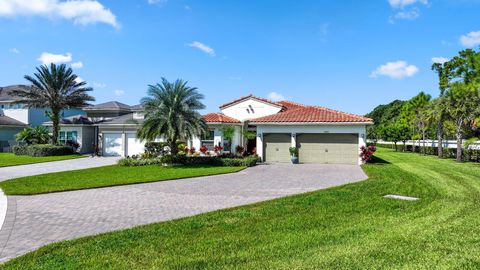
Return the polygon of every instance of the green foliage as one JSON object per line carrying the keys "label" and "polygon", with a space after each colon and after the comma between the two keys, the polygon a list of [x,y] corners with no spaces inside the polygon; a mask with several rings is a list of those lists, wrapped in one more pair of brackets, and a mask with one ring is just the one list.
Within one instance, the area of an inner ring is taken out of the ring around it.
{"label": "green foliage", "polygon": [[87,82],[78,80],[78,76],[74,74],[72,69],[64,64],[58,65],[52,63],[49,68],[46,64],[36,68],[36,73],[32,76],[26,75],[25,79],[29,81],[32,85],[28,90],[15,90],[11,94],[23,98],[18,103],[23,103],[32,108],[47,108],[51,110],[46,113],[53,125],[52,140],[53,144],[58,144],[58,137],[60,118],[60,112],[64,109],[84,107],[90,105],[90,102],[96,100],[91,96],[87,94],[94,89],[86,86]]}
{"label": "green foliage", "polygon": [[180,164],[188,166],[197,165],[222,166],[236,167],[237,166],[251,167],[256,165],[259,160],[258,156],[249,156],[242,158],[225,158],[214,156],[197,156],[175,155],[176,156],[169,155],[165,155],[160,158],[146,159],[134,159],[129,157],[121,159],[118,162],[119,165],[124,166],[141,166],[150,165],[173,164]]}
{"label": "green foliage", "polygon": [[370,118],[374,121],[374,125],[368,126],[367,129],[367,138],[376,140],[380,139],[384,139],[382,130],[388,125],[396,120],[400,114],[401,109],[406,102],[400,100],[396,100],[386,105],[380,105],[376,107],[373,111],[365,115],[365,116]]}
{"label": "green foliage", "polygon": [[165,147],[170,145],[166,142],[146,142],[144,147],[144,151],[149,157],[154,156],[152,157],[157,157],[165,154]]}
{"label": "green foliage", "polygon": [[197,92],[197,88],[187,86],[187,82],[182,80],[177,80],[173,83],[169,82],[163,77],[161,84],[150,85],[148,91],[148,97],[142,98],[142,104],[145,110],[145,120],[137,131],[137,135],[141,140],[153,141],[158,137],[164,136],[167,142],[170,146],[173,154],[177,153],[177,141],[181,140],[185,141],[196,136],[200,137],[207,132],[208,128],[202,116],[198,111],[206,108],[201,101],[204,96]]}
{"label": "green foliage", "polygon": [[49,133],[47,128],[43,126],[38,126],[33,128],[29,127],[24,129],[16,135],[16,140],[22,142],[24,142],[28,144],[46,144],[48,143],[50,138]]}
{"label": "green foliage", "polygon": [[57,145],[43,144],[38,144],[34,145],[17,145],[12,148],[14,155],[24,155],[29,156],[36,157],[55,156],[70,155],[74,153],[73,148],[70,146]]}
{"label": "green foliage", "polygon": [[290,155],[294,157],[298,157],[299,151],[297,147],[290,147],[289,149]]}
{"label": "green foliage", "polygon": [[226,126],[222,126],[221,130],[223,139],[227,141],[231,144],[232,141],[234,136],[235,131],[235,127],[230,125],[224,125]]}

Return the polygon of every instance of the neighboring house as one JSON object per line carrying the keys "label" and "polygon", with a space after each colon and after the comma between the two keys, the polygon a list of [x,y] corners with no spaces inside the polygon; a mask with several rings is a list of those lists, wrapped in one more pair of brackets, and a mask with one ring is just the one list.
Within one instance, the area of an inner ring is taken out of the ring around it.
{"label": "neighboring house", "polygon": [[[217,145],[223,146],[225,151],[235,152],[236,145],[246,146],[247,152],[258,154],[265,162],[290,162],[289,148],[295,146],[299,148],[299,161],[305,163],[322,163],[361,164],[359,153],[361,146],[365,146],[366,126],[372,124],[371,119],[318,106],[309,106],[288,101],[275,102],[249,95],[227,103],[220,106],[220,112],[204,114],[204,119],[208,124],[210,131],[202,138],[193,138],[187,142],[189,147],[195,147],[197,151],[203,144],[211,150]],[[130,106],[117,102],[108,102],[84,109],[91,124],[85,121],[81,127],[63,121],[61,131],[67,132],[73,128],[77,128],[77,138],[81,138],[81,144],[94,146],[98,145],[99,153],[106,156],[129,156],[139,154],[143,152],[144,143],[136,138],[136,132],[144,117],[142,106]],[[231,146],[222,137],[222,128],[226,125],[232,126],[236,129]],[[86,141],[84,136],[78,135],[87,129],[94,129],[91,133],[96,134],[93,142]],[[242,135],[247,129],[257,135],[255,139],[248,140]],[[83,148],[81,152],[86,152],[88,148]]]}
{"label": "neighboring house", "polygon": [[[9,150],[9,146],[15,139],[15,135],[26,127],[34,127],[40,125],[49,120],[45,113],[48,109],[34,108],[28,108],[23,104],[19,103],[15,103],[22,99],[17,96],[12,96],[11,94],[13,90],[19,90],[28,91],[28,87],[24,85],[12,85],[14,86],[0,87],[0,151]],[[85,114],[81,109],[75,108],[62,111],[62,117],[66,117]]]}

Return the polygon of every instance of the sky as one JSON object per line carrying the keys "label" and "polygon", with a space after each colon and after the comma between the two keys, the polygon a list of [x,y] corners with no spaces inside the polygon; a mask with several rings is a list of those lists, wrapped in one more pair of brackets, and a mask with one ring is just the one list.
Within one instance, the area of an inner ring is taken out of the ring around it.
{"label": "sky", "polygon": [[398,99],[408,99],[423,90],[435,97],[438,93],[437,76],[431,69],[432,63],[448,60],[464,48],[476,48],[480,45],[479,0],[375,0],[369,1],[347,0],[275,0],[249,1],[219,0],[215,1],[201,0],[0,0],[0,86],[25,83],[24,75],[32,75],[40,64],[64,63],[73,68],[76,74],[94,88],[92,94],[98,103],[115,100],[134,106],[146,95],[148,85],[160,82],[163,76],[170,81],[182,78],[204,95],[205,112],[219,111],[218,106],[241,96],[252,94],[274,100],[288,99],[300,103],[323,106],[356,114],[366,114],[378,105]]}

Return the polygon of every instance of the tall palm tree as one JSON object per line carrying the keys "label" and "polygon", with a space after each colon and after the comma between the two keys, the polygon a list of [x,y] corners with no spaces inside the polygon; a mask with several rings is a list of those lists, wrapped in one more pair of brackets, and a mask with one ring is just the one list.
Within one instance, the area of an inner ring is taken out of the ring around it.
{"label": "tall palm tree", "polygon": [[449,86],[449,82],[451,75],[451,68],[449,62],[443,63],[434,63],[432,66],[432,70],[436,71],[438,75],[439,81],[439,89],[440,91],[438,99],[436,100],[434,110],[432,111],[434,118],[433,120],[437,123],[437,141],[438,151],[437,153],[439,158],[443,158],[443,150],[444,128],[444,123],[447,118],[447,110],[448,106],[445,98],[446,92]]}
{"label": "tall palm tree", "polygon": [[179,79],[172,83],[168,82],[164,77],[161,82],[154,85],[149,85],[148,93],[148,97],[143,98],[141,102],[145,110],[145,120],[138,130],[137,135],[140,139],[151,141],[158,137],[164,137],[170,146],[172,154],[177,154],[177,141],[190,139],[196,136],[201,136],[205,134],[208,128],[200,113],[197,111],[206,108],[201,101],[203,95],[197,92],[197,88],[187,86],[187,82]]}
{"label": "tall palm tree", "polygon": [[64,64],[58,65],[52,63],[49,68],[46,64],[36,68],[36,73],[32,76],[27,75],[23,77],[31,83],[31,85],[28,90],[18,90],[12,91],[11,95],[22,97],[17,103],[21,103],[30,108],[47,108],[51,110],[46,113],[52,122],[53,129],[52,136],[52,144],[58,144],[58,139],[60,116],[62,110],[72,108],[76,108],[88,106],[90,101],[95,101],[94,97],[90,96],[87,92],[94,90],[86,85],[86,81],[78,81],[78,76],[73,73],[72,69]]}

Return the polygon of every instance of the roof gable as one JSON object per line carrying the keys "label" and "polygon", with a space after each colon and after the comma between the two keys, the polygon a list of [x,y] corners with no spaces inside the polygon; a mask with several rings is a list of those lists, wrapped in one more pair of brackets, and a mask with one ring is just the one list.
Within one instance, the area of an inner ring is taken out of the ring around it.
{"label": "roof gable", "polygon": [[265,103],[269,105],[281,108],[282,106],[282,105],[276,102],[270,101],[270,100],[254,96],[255,95],[250,94],[246,96],[244,96],[239,98],[224,104],[220,105],[219,109],[223,109],[227,107],[232,106],[236,104],[240,103],[247,100],[251,100],[252,99],[260,102]]}
{"label": "roof gable", "polygon": [[84,108],[86,110],[124,110],[129,111],[131,110],[131,106],[128,105],[117,101],[110,101],[108,102],[107,102],[99,104]]}

